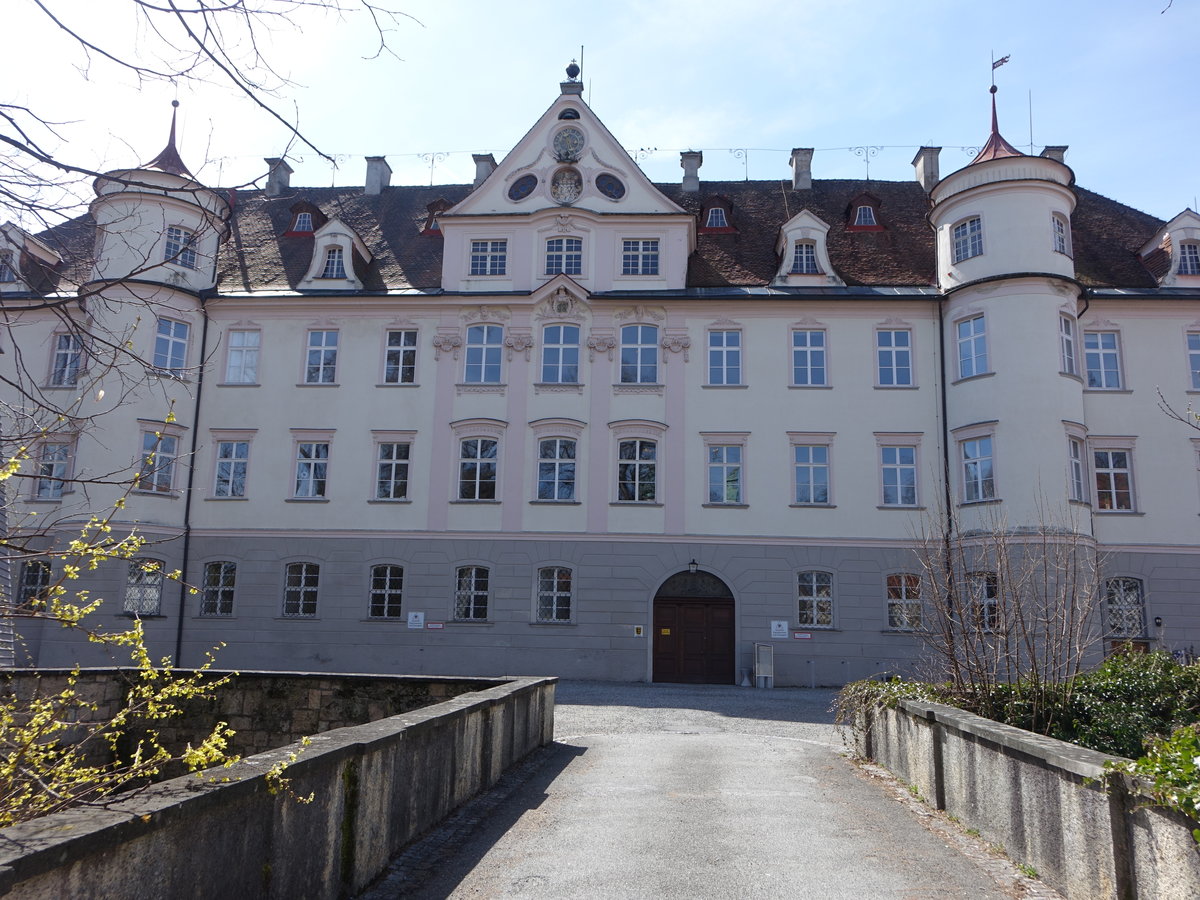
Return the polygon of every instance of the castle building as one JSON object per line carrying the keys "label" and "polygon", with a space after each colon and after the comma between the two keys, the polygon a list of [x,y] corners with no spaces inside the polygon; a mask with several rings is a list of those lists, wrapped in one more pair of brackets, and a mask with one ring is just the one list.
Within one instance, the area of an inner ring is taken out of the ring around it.
{"label": "castle building", "polygon": [[[1101,555],[1104,624],[1110,639],[1178,649],[1200,639],[1200,434],[1161,412],[1158,396],[1180,411],[1200,392],[1200,216],[1188,209],[1167,223],[1077,186],[1060,146],[1027,156],[993,132],[970,164],[941,178],[938,147],[920,148],[911,182],[813,179],[811,149],[795,149],[784,180],[705,182],[700,151],[682,153],[680,183],[652,184],[585,102],[574,76],[502,162],[478,154],[473,185],[391,186],[387,160],[369,156],[363,188],[295,188],[287,161],[271,158],[265,190],[231,192],[198,184],[170,142],[153,163],[100,176],[89,215],[35,237],[9,225],[0,232],[1,349],[10,415],[36,417],[28,397],[65,413],[42,427],[8,505],[9,526],[63,541],[125,494],[119,472],[139,474],[110,524],[150,539],[133,563],[111,562],[77,582],[105,601],[101,617],[140,616],[154,651],[194,665],[219,641],[223,668],[423,674],[552,674],[583,678],[735,683],[750,666],[755,643],[773,646],[776,684],[831,684],[915,666],[927,584],[914,548],[952,515],[958,533],[1068,531]],[[25,659],[44,666],[94,660],[71,632],[50,627],[25,635]],[[56,574],[40,559],[13,566],[16,597],[35,596]],[[125,365],[98,365],[97,334],[130,349]],[[988,604],[1001,575],[970,572],[977,603]],[[195,591],[162,576],[177,568]]]}

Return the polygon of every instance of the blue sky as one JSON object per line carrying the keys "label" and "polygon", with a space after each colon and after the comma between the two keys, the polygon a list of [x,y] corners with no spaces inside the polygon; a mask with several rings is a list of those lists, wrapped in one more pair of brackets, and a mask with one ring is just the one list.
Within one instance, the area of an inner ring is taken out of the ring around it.
{"label": "blue sky", "polygon": [[[293,81],[272,102],[339,164],[334,168],[305,147],[293,147],[294,185],[362,184],[365,155],[387,155],[397,184],[429,182],[461,182],[473,178],[471,153],[492,152],[501,159],[556,96],[565,65],[584,48],[585,98],[654,181],[678,180],[680,149],[703,149],[702,180],[787,178],[790,148],[815,146],[814,178],[865,178],[867,162],[850,148],[868,148],[871,178],[910,179],[916,146],[941,145],[943,174],[970,162],[965,148],[980,145],[988,134],[991,55],[1012,57],[997,73],[1001,130],[1021,150],[1032,145],[1065,144],[1079,184],[1166,219],[1194,203],[1200,188],[1195,162],[1200,126],[1192,101],[1200,12],[1194,3],[1166,0],[968,3],[941,0],[739,0],[737,4],[673,0],[618,0],[576,5],[468,0],[385,0],[414,18],[400,20],[388,37],[400,58],[366,59],[375,50],[364,17],[306,14],[263,35],[263,52]],[[6,0],[15,41],[0,60],[3,101],[28,103],[62,124],[60,152],[102,169],[153,158],[164,142],[171,99],[180,99],[180,148],[186,162],[208,183],[230,185],[263,175],[263,159],[287,150],[284,130],[227,90],[144,82],[95,59],[84,73],[82,55],[39,22],[31,0]],[[121,15],[125,0],[47,0],[114,49],[149,57],[150,37]]]}

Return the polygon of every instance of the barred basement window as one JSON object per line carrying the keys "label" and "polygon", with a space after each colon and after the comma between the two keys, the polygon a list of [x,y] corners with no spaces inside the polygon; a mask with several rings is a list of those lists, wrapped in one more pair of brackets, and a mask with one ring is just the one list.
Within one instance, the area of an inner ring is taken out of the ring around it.
{"label": "barred basement window", "polygon": [[371,618],[397,618],[402,615],[403,567],[396,565],[378,565],[371,568],[370,613]]}
{"label": "barred basement window", "polygon": [[887,593],[888,623],[890,628],[900,630],[915,630],[921,627],[922,614],[921,605],[921,579],[918,574],[889,574],[886,579]]}
{"label": "barred basement window", "polygon": [[457,585],[455,597],[455,619],[462,621],[483,621],[487,619],[489,595],[489,569],[477,565],[457,568]]}
{"label": "barred basement window", "polygon": [[123,607],[125,613],[137,616],[144,615],[159,615],[163,582],[163,565],[161,561],[147,558],[134,558],[129,563]]}
{"label": "barred basement window", "polygon": [[285,588],[282,614],[286,617],[315,617],[317,612],[320,568],[318,564],[309,562],[288,563],[285,570]]}
{"label": "barred basement window", "polygon": [[200,615],[205,616],[232,616],[236,576],[236,563],[229,561],[214,561],[206,564],[204,569]]}
{"label": "barred basement window", "polygon": [[538,622],[570,622],[572,615],[572,572],[568,567],[542,567],[538,572],[538,597],[537,618]]}
{"label": "barred basement window", "polygon": [[1126,638],[1144,637],[1146,631],[1144,594],[1142,582],[1138,579],[1127,577],[1108,579],[1106,586],[1105,611],[1107,628],[1111,637]]}
{"label": "barred basement window", "polygon": [[826,572],[814,571],[798,572],[798,605],[797,624],[804,627],[818,627],[829,628],[833,626],[833,606],[832,575]]}

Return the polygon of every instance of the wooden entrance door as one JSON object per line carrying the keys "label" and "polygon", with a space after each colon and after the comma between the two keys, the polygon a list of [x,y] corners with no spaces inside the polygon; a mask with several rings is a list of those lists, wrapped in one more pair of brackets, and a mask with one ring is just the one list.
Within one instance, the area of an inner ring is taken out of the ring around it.
{"label": "wooden entrance door", "polygon": [[654,605],[653,649],[653,682],[733,684],[734,680],[734,602],[730,599],[655,598]]}

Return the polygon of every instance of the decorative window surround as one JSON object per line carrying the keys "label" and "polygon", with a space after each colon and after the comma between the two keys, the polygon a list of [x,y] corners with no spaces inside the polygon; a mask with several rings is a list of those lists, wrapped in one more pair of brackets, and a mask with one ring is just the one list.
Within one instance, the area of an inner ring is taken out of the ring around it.
{"label": "decorative window surround", "polygon": [[921,464],[920,445],[923,437],[922,433],[878,433],[874,434],[877,446],[877,455],[880,465],[880,508],[920,509],[920,480]]}
{"label": "decorative window surround", "polygon": [[177,458],[183,445],[183,436],[187,429],[183,425],[147,419],[137,419],[142,438],[139,443],[140,457],[139,480],[134,490],[139,493],[145,493],[174,497],[178,496],[175,481],[177,474]]}
{"label": "decorative window surround", "polygon": [[614,440],[613,457],[617,463],[614,485],[614,503],[656,505],[661,502],[662,487],[665,483],[661,467],[668,459],[662,443],[668,427],[665,423],[648,420],[621,420],[608,423]]}
{"label": "decorative window surround", "polygon": [[[776,253],[782,259],[774,280],[775,285],[807,286],[844,285],[843,281],[834,272],[827,250],[827,236],[830,226],[808,210],[802,210],[781,227],[776,243]],[[795,245],[799,242],[810,242],[813,246],[818,272],[813,274],[796,273],[792,271]]]}
{"label": "decorative window surround", "polygon": [[707,474],[704,506],[742,506],[746,504],[745,494],[746,486],[745,470],[746,462],[746,447],[750,432],[701,432],[700,436],[704,443]]}
{"label": "decorative window surround", "polygon": [[988,421],[968,425],[953,429],[952,434],[958,446],[960,469],[958,483],[960,503],[965,504],[994,501],[998,498],[995,476],[995,434],[998,422]]}
{"label": "decorative window surround", "polygon": [[[357,273],[358,263],[365,265],[372,261],[373,255],[356,232],[337,218],[332,218],[313,233],[313,254],[308,271],[299,284],[299,289],[320,290],[363,290],[363,285]],[[341,247],[344,272],[344,277],[324,277],[329,250]]]}
{"label": "decorative window surround", "polygon": [[836,432],[788,432],[792,462],[792,507],[832,506],[832,445]]}
{"label": "decorative window surround", "polygon": [[1121,436],[1089,435],[1087,444],[1091,454],[1089,460],[1093,473],[1094,502],[1093,509],[1096,514],[1134,514],[1139,512],[1134,474],[1134,447],[1137,436]]}

